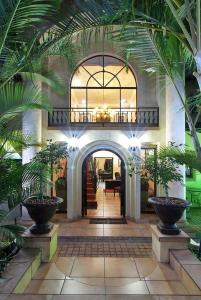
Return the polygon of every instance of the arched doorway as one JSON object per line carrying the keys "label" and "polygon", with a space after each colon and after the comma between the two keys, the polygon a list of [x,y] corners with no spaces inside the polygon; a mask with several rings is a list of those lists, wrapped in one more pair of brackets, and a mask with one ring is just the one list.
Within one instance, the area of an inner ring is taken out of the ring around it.
{"label": "arched doorway", "polygon": [[120,155],[113,151],[110,151],[103,149],[89,153],[84,160],[82,166],[82,216],[93,217],[113,217],[117,218],[121,217],[125,217],[126,209],[125,175],[125,164],[123,160]]}
{"label": "arched doorway", "polygon": [[[124,147],[120,144],[115,141],[100,138],[99,140],[93,140],[84,145],[83,147],[72,153],[69,163],[67,173],[68,190],[67,213],[67,217],[70,219],[74,219],[78,218],[82,216],[82,169],[83,163],[86,158],[89,154],[99,150],[104,149],[115,153],[120,156],[123,161],[125,165],[125,169],[127,168],[127,162],[130,155],[129,151]],[[131,178],[125,170],[125,191],[126,196],[125,198],[126,216],[127,216],[136,220],[140,220],[140,176],[136,174]]]}

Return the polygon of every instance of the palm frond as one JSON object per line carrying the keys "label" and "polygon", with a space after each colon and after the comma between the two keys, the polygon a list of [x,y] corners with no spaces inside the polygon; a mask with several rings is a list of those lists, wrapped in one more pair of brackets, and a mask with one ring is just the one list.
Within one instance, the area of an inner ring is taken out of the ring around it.
{"label": "palm frond", "polygon": [[1,89],[0,90],[0,124],[2,124],[11,120],[20,114],[27,111],[31,109],[45,109],[50,111],[50,105],[46,100],[44,96],[41,92],[40,90],[35,87],[31,86],[27,86],[20,84],[14,84],[10,83],[5,86]]}
{"label": "palm frond", "polygon": [[39,23],[44,22],[46,16],[51,14],[51,13],[55,12],[54,7],[54,1],[32,0],[2,0],[0,6],[0,13],[1,17],[0,22],[1,33],[2,31],[0,42],[0,54],[4,47],[12,44],[12,48],[17,46],[15,45],[21,43],[24,37],[25,32],[28,34],[33,29],[35,25]]}
{"label": "palm frond", "polygon": [[7,241],[15,241],[16,239],[16,243],[20,246],[23,244],[23,240],[22,235],[26,229],[26,227],[16,224],[4,224],[0,225],[0,236],[2,241],[6,240]]}
{"label": "palm frond", "polygon": [[199,158],[197,158],[195,151],[194,151],[187,149],[183,146],[178,147],[173,145],[174,146],[165,147],[161,147],[159,156],[165,157],[163,156],[169,157],[175,159],[176,162],[181,165],[186,165],[200,172],[201,172],[201,162]]}

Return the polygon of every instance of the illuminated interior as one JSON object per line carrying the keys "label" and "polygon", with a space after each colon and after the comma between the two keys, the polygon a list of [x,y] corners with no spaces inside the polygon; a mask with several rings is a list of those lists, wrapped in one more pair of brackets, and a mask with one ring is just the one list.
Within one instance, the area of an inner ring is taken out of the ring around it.
{"label": "illuminated interior", "polygon": [[86,110],[96,117],[96,121],[104,117],[105,121],[111,121],[117,111],[129,111],[133,108],[136,108],[137,101],[136,96],[136,81],[133,73],[126,63],[119,59],[106,55],[99,55],[84,61],[75,71],[71,83],[71,108],[75,111],[81,111]]}

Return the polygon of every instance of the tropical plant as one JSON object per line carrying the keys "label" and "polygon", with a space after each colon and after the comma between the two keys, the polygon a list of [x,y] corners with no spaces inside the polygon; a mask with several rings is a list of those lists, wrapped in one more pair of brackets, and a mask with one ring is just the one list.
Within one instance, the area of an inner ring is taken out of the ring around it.
{"label": "tropical plant", "polygon": [[165,192],[166,198],[168,197],[169,185],[169,183],[174,182],[182,182],[183,177],[179,170],[179,165],[174,158],[168,155],[165,155],[164,148],[161,148],[154,154],[147,156],[146,161],[146,165],[140,157],[136,157],[136,155],[130,157],[128,163],[130,177],[134,173],[142,175],[143,173],[143,177],[147,180],[151,180],[156,182],[157,184],[161,184]]}
{"label": "tropical plant", "polygon": [[69,154],[69,150],[66,143],[57,144],[59,143],[53,143],[52,140],[48,140],[48,144],[40,151],[36,155],[29,163],[25,165],[25,169],[23,173],[22,179],[22,183],[24,187],[30,186],[33,187],[31,196],[38,196],[34,199],[35,203],[48,203],[52,201],[51,197],[47,197],[47,187],[52,186],[53,182],[51,180],[53,173],[61,170],[60,161],[62,159],[66,159]]}
{"label": "tropical plant", "polygon": [[155,183],[160,184],[163,186],[165,193],[166,197],[168,197],[169,185],[169,183],[174,182],[182,182],[183,177],[179,171],[179,166],[172,157],[164,156],[160,155],[160,151],[154,155],[149,155],[147,158],[146,163],[146,167],[147,173],[148,173],[151,180],[157,182]]}
{"label": "tropical plant", "polygon": [[184,146],[179,146],[174,143],[173,143],[168,146],[164,147],[161,147],[161,155],[167,157],[172,158],[180,165],[185,165],[191,168],[200,172],[201,172],[201,161],[196,155],[195,151],[191,150]]}
{"label": "tropical plant", "polygon": [[[14,240],[19,246],[22,242],[21,235],[25,228],[8,220],[8,216],[15,207],[22,199],[22,192],[21,179],[23,171],[23,166],[12,158],[18,153],[20,154],[23,149],[34,144],[34,139],[28,134],[22,134],[21,127],[21,118],[23,113],[31,109],[50,109],[49,105],[45,100],[40,91],[32,84],[25,83],[22,79],[22,75],[30,76],[33,80],[32,75],[34,70],[32,61],[33,55],[33,47],[39,36],[39,29],[38,25],[47,20],[47,14],[52,14],[56,1],[48,1],[35,0],[31,1],[25,0],[2,0],[0,6],[0,26],[1,30],[0,43],[0,140],[0,192],[1,196],[0,201],[0,256],[6,255],[8,249]],[[2,264],[3,268],[6,265],[7,257],[4,257]],[[51,80],[47,78],[46,83],[52,84]]]}
{"label": "tropical plant", "polygon": [[[162,78],[162,75],[167,75],[177,91],[186,114],[186,118],[192,138],[197,156],[201,159],[201,147],[196,130],[196,125],[199,119],[201,108],[201,83],[201,31],[200,0],[192,0],[194,1],[184,0],[179,1],[171,0],[167,0],[163,1],[159,0],[153,1],[148,0],[142,1],[134,1],[122,2],[124,6],[124,11],[120,8],[116,15],[112,18],[106,16],[106,21],[116,23],[121,19],[124,25],[113,33],[114,38],[124,44],[127,48],[126,53],[127,57],[135,56],[141,64],[142,68],[148,72],[154,72]],[[193,73],[197,81],[199,88],[199,94],[188,101],[185,93],[183,94],[185,87],[184,75],[185,67],[187,71]]]}

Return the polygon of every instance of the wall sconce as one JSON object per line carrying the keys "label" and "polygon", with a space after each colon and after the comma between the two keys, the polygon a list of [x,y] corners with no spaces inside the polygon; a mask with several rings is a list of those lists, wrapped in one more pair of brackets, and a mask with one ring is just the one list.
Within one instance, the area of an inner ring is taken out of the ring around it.
{"label": "wall sconce", "polygon": [[141,144],[139,139],[134,135],[136,134],[133,134],[130,139],[129,142],[129,151],[134,152],[138,149],[142,148],[141,147]]}
{"label": "wall sconce", "polygon": [[73,134],[71,138],[70,137],[69,142],[70,150],[74,152],[75,151],[78,149],[78,144],[79,140],[77,135],[75,134]]}

